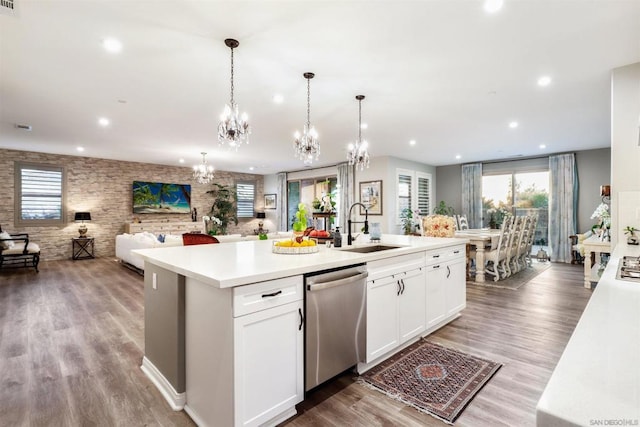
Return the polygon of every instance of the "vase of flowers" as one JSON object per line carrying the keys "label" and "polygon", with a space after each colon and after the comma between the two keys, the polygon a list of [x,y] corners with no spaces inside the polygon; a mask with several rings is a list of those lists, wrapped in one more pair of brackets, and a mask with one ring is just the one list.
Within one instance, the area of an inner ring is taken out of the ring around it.
{"label": "vase of flowers", "polygon": [[609,230],[611,226],[611,218],[609,210],[609,206],[605,203],[601,203],[596,209],[592,215],[590,219],[597,219],[599,222],[592,227],[592,232],[598,235],[601,241],[610,240],[610,235]]}
{"label": "vase of flowers", "polygon": [[624,229],[624,233],[628,235],[627,240],[627,244],[632,245],[636,245],[640,244],[638,239],[635,235],[635,231],[639,231],[634,227],[632,226],[628,226]]}

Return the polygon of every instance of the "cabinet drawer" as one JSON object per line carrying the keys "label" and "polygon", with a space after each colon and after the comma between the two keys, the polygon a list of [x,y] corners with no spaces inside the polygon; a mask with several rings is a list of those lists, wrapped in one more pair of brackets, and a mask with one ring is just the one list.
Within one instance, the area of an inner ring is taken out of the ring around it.
{"label": "cabinet drawer", "polygon": [[424,251],[411,254],[403,255],[374,261],[367,263],[368,280],[376,280],[388,276],[401,273],[418,268],[423,267],[425,264]]}
{"label": "cabinet drawer", "polygon": [[256,283],[244,286],[235,287],[233,290],[233,307],[234,317],[241,316],[303,299],[303,276],[293,276],[291,277]]}
{"label": "cabinet drawer", "polygon": [[426,252],[426,264],[429,265],[440,263],[455,259],[464,258],[466,255],[466,250],[464,244],[455,246],[431,250]]}

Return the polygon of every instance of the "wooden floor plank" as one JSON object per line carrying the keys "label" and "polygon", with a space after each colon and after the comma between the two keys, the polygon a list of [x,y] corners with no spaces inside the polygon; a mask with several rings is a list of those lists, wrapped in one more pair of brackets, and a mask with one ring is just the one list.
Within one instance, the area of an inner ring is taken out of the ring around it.
{"label": "wooden floor plank", "polygon": [[[16,426],[63,425],[126,425],[192,426],[194,422],[183,412],[174,412],[140,369],[144,346],[143,277],[107,258],[93,260],[42,262],[39,274],[29,270],[0,271],[0,424]],[[472,285],[467,286],[468,304],[461,317],[429,336],[431,341],[474,355],[503,363],[502,367],[465,409],[455,424],[462,426],[534,426],[535,406],[592,292],[582,286],[582,266],[555,264],[516,291]],[[446,426],[443,422],[358,383],[355,374],[346,373],[315,389],[298,408],[299,415],[282,424],[288,426]]]}

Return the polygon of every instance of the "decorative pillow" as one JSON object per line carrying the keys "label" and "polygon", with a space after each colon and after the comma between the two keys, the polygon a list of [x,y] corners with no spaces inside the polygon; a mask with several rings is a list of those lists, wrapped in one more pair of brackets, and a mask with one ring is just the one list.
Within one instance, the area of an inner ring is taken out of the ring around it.
{"label": "decorative pillow", "polygon": [[437,237],[453,237],[455,232],[454,219],[451,217],[443,215],[429,215],[422,218],[424,236]]}
{"label": "decorative pillow", "polygon": [[164,243],[165,241],[165,235],[161,234],[159,234],[157,238],[157,239],[160,243]]}
{"label": "decorative pillow", "polygon": [[11,239],[10,233],[6,232],[2,232],[1,234],[0,232],[0,245],[1,245],[3,249],[10,249],[14,247],[16,243],[12,240],[1,240],[2,239]]}

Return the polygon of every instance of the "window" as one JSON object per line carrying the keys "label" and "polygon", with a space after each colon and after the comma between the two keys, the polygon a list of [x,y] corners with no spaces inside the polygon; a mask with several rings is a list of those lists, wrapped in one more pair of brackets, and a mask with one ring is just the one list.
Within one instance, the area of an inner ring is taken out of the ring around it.
{"label": "window", "polygon": [[397,190],[398,194],[397,201],[397,223],[401,225],[401,215],[404,209],[419,210],[421,217],[431,213],[431,186],[430,188],[431,175],[426,173],[401,169],[397,169]]}
{"label": "window", "polygon": [[[336,203],[333,209],[337,210],[337,177],[333,176],[325,177],[308,178],[288,181],[288,226],[290,227],[297,211],[299,203],[304,203],[307,207],[307,211],[310,213],[308,224],[320,228],[326,227],[317,221],[309,222],[312,220],[311,216],[311,212],[319,210],[313,204],[322,202],[323,200],[328,201],[325,197],[330,196],[331,201]],[[330,218],[331,223],[334,223],[334,218]]]}
{"label": "window", "polygon": [[251,182],[236,182],[237,202],[237,218],[253,218],[254,216],[255,187],[255,183]]}
{"label": "window", "polygon": [[61,225],[65,223],[65,178],[64,168],[55,166],[23,163],[15,163],[15,224],[20,226],[53,225]]}

